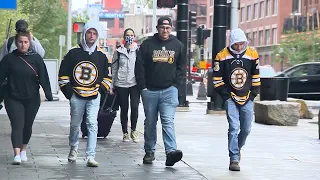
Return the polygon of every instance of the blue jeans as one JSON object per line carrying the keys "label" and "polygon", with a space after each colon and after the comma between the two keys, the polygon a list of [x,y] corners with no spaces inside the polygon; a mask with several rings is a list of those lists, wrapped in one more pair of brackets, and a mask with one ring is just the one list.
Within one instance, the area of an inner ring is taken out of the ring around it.
{"label": "blue jeans", "polygon": [[225,107],[228,121],[229,125],[228,134],[228,145],[230,161],[235,161],[239,162],[239,153],[241,149],[244,145],[247,138],[251,130],[253,117],[253,101],[249,100],[245,105],[241,107],[236,105],[232,100],[233,99],[228,99],[225,104]]}
{"label": "blue jeans", "polygon": [[98,128],[97,123],[97,118],[100,105],[100,94],[97,95],[99,96],[95,99],[88,99],[77,97],[75,94],[71,97],[70,102],[70,113],[71,117],[70,126],[69,145],[74,149],[78,149],[79,141],[80,126],[83,118],[83,117],[85,110],[87,114],[86,121],[87,126],[88,130],[88,139],[87,143],[86,156],[89,157],[95,157],[95,151],[97,140],[97,132]]}
{"label": "blue jeans", "polygon": [[162,127],[162,133],[165,149],[166,154],[176,150],[177,147],[176,142],[174,122],[175,116],[176,108],[178,104],[178,88],[172,86],[166,89],[155,91],[147,90],[143,90],[141,94],[146,118],[144,124],[144,136],[145,142],[144,146],[145,152],[155,152],[155,148],[157,140],[157,127],[158,113],[160,116]]}

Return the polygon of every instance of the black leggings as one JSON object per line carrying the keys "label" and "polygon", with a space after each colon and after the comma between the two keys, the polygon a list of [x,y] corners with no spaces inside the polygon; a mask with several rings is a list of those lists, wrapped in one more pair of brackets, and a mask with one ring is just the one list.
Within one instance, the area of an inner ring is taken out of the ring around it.
{"label": "black leggings", "polygon": [[128,133],[128,117],[129,101],[128,103],[129,96],[130,94],[130,98],[131,118],[131,128],[134,132],[136,129],[136,128],[138,117],[138,113],[140,98],[140,92],[138,86],[132,86],[134,87],[126,88],[116,87],[117,97],[119,98],[119,102],[121,110],[120,116],[122,127],[123,134],[124,133]]}
{"label": "black leggings", "polygon": [[21,148],[23,143],[24,144],[28,144],[29,141],[32,133],[32,126],[37,113],[40,106],[40,95],[38,94],[32,98],[28,99],[16,99],[10,96],[6,96],[4,100],[5,107],[9,118],[11,123],[12,132],[11,133],[11,137],[13,148]]}

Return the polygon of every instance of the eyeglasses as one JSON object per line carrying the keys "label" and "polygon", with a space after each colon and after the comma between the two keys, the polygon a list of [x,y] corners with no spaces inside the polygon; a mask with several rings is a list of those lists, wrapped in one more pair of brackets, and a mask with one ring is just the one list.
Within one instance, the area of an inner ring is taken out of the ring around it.
{"label": "eyeglasses", "polygon": [[169,26],[159,26],[159,29],[162,30],[171,30],[173,28]]}

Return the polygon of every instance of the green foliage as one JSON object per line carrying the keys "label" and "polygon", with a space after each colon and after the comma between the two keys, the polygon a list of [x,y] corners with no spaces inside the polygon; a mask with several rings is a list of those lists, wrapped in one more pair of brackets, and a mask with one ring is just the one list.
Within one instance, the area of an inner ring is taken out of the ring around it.
{"label": "green foliage", "polygon": [[280,61],[284,58],[287,58],[290,65],[293,65],[310,61],[316,61],[320,54],[320,40],[319,36],[320,34],[315,31],[310,31],[312,32],[303,32],[299,33],[293,32],[288,32],[284,35],[286,36],[280,40],[280,45],[276,46],[273,47],[273,54],[272,52],[273,57],[276,61]]}
{"label": "green foliage", "polygon": [[[47,59],[55,59],[59,58],[59,36],[64,34],[67,38],[67,12],[60,0],[18,0],[17,10],[0,10],[0,39],[2,43],[6,38],[6,29],[8,25],[9,20],[12,19],[11,29],[9,37],[15,34],[14,26],[16,21],[20,19],[25,19],[29,25],[29,29],[38,40],[40,41],[46,52],[45,57]],[[78,15],[73,18],[73,22],[80,21],[87,22],[88,17],[83,15]],[[72,45],[76,45],[76,36],[73,32],[72,41]],[[63,48],[63,54],[67,53],[66,52],[66,47]]]}

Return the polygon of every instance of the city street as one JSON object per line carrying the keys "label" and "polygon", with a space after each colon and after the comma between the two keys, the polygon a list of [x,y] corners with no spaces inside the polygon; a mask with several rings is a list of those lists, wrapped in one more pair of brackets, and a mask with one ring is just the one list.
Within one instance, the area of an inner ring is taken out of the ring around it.
{"label": "city street", "polygon": [[[229,172],[228,167],[227,134],[228,125],[224,115],[206,115],[206,104],[196,100],[196,92],[193,97],[188,97],[191,102],[190,112],[177,112],[176,125],[176,130],[178,146],[184,153],[183,160],[170,169],[164,166],[165,158],[160,126],[158,124],[158,143],[156,155],[156,160],[153,165],[143,165],[142,160],[144,154],[143,145],[143,135],[139,136],[141,140],[138,144],[131,142],[123,143],[120,123],[118,116],[107,139],[98,139],[97,154],[97,159],[100,164],[99,168],[87,168],[84,160],[85,140],[81,139],[80,146],[80,156],[76,163],[68,163],[67,158],[69,150],[68,141],[69,119],[69,105],[67,101],[62,100],[58,102],[43,102],[35,122],[28,152],[28,162],[18,166],[10,165],[13,158],[10,137],[10,123],[3,109],[0,113],[0,140],[1,144],[0,159],[0,180],[15,179],[33,180],[38,179],[79,179],[100,179],[109,180],[116,179],[151,180],[155,179],[164,180],[174,180],[178,179],[195,180],[210,179],[233,180],[287,180],[320,179],[319,169],[320,163],[320,140],[318,140],[317,118],[310,120],[300,120],[298,127],[283,127],[262,125],[254,123],[252,132],[242,152],[241,172]],[[144,113],[141,105],[138,126],[138,131],[143,133],[143,125]]]}

